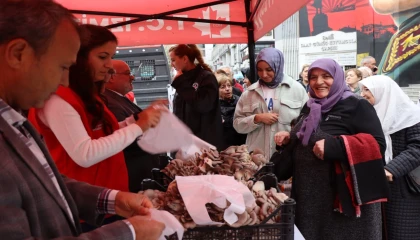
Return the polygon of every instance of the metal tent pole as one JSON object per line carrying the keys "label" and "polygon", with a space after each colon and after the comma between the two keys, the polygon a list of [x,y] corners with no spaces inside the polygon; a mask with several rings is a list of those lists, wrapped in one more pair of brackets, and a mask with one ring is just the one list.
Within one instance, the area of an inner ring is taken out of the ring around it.
{"label": "metal tent pole", "polygon": [[[250,68],[250,74],[252,79],[250,79],[252,83],[256,81],[257,79],[256,75],[255,56],[255,47],[254,30],[253,23],[251,17],[252,16],[254,15],[251,10],[251,0],[244,0],[245,2],[245,7],[247,23],[247,27],[248,47],[248,53]],[[255,11],[258,9],[256,8],[253,10]]]}

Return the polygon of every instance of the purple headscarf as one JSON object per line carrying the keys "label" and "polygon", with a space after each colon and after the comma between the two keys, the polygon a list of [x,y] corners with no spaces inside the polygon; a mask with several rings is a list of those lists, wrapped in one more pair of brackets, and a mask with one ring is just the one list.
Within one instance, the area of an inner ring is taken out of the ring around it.
{"label": "purple headscarf", "polygon": [[283,53],[279,50],[275,48],[263,48],[259,53],[256,59],[256,63],[257,65],[259,61],[264,61],[268,63],[268,65],[272,68],[275,73],[274,79],[271,82],[267,83],[260,79],[259,78],[259,83],[268,87],[269,88],[275,88],[282,82],[283,78],[284,60]]}
{"label": "purple headscarf", "polygon": [[321,99],[317,98],[313,90],[310,87],[309,92],[311,96],[306,105],[310,108],[310,112],[308,116],[304,121],[297,135],[300,140],[301,140],[303,145],[307,145],[312,134],[316,130],[321,119],[321,114],[329,112],[338,101],[344,99],[353,95],[353,94],[347,86],[345,80],[344,72],[339,64],[335,61],[331,59],[323,58],[325,59],[319,59],[312,63],[309,68],[308,75],[308,79],[310,80],[312,70],[317,68],[323,70],[327,72],[332,76],[334,80],[327,97]]}

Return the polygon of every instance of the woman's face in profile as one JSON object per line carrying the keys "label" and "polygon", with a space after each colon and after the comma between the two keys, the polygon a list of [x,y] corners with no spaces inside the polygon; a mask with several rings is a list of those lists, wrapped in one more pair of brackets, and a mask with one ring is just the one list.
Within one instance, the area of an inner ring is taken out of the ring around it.
{"label": "woman's face in profile", "polygon": [[308,81],[308,71],[309,67],[305,67],[302,72],[301,75],[301,76],[304,81]]}
{"label": "woman's face in profile", "polygon": [[95,82],[100,81],[104,81],[110,69],[113,67],[112,62],[112,58],[115,54],[117,46],[117,42],[110,41],[101,46],[97,47],[93,49],[89,52],[88,59],[89,65],[92,69],[93,78]]}
{"label": "woman's face in profile", "polygon": [[273,81],[275,74],[274,70],[271,67],[267,62],[263,61],[259,61],[257,64],[257,70],[259,78],[265,82],[268,83]]}
{"label": "woman's face in profile", "polygon": [[355,84],[361,80],[354,71],[348,71],[346,75],[346,83],[351,86]]}
{"label": "woman's face in profile", "polygon": [[247,87],[251,86],[251,83],[247,77],[245,77],[243,81]]}
{"label": "woman's face in profile", "polygon": [[362,87],[361,96],[367,100],[372,106],[375,104],[375,99],[372,93],[367,87],[363,86]]}

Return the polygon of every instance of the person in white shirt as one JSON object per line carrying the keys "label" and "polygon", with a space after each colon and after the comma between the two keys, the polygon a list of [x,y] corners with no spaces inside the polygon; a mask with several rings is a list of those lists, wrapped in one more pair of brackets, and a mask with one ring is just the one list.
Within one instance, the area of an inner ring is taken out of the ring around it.
{"label": "person in white shirt", "polygon": [[[93,25],[81,25],[81,46],[77,56],[76,64],[69,68],[69,87],[60,86],[56,92],[49,99],[41,109],[31,109],[28,116],[29,119],[43,136],[60,172],[74,179],[95,185],[124,191],[128,191],[128,174],[122,150],[128,146],[151,127],[155,126],[159,122],[161,110],[152,106],[138,114],[119,122],[105,105],[100,93],[102,89],[109,71],[112,67],[112,58],[116,52],[117,40],[114,34],[106,28]],[[85,230],[92,229],[84,223]],[[108,219],[111,223],[114,219]]]}

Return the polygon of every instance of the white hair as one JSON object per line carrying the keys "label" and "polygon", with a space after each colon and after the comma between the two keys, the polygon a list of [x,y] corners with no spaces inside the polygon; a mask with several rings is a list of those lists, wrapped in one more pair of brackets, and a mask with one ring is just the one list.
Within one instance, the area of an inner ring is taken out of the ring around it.
{"label": "white hair", "polygon": [[361,61],[361,66],[365,66],[363,65],[365,64],[371,60],[373,60],[371,59],[375,60],[375,58],[371,56],[368,56],[364,57]]}
{"label": "white hair", "polygon": [[373,76],[373,72],[372,71],[369,67],[363,66],[361,67],[359,67],[358,70],[362,72],[362,74],[363,78],[367,78],[368,77]]}
{"label": "white hair", "polygon": [[225,69],[229,69],[229,74],[230,76],[229,77],[233,78],[233,74],[234,75],[232,67],[228,66],[223,66],[218,69],[223,69],[221,70]]}

